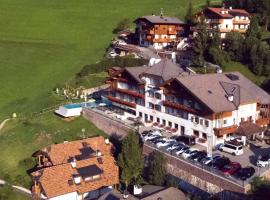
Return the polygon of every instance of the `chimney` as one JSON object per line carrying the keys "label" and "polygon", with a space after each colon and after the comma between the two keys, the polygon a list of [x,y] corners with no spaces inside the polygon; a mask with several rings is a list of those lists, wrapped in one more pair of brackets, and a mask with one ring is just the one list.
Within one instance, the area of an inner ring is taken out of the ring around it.
{"label": "chimney", "polygon": [[228,98],[228,99],[231,103],[232,101],[233,103],[234,97],[233,95],[229,95]]}
{"label": "chimney", "polygon": [[96,156],[99,157],[102,155],[100,151],[98,149],[96,152]]}
{"label": "chimney", "polygon": [[72,159],[71,164],[72,168],[76,168],[76,159],[74,157],[73,160]]}
{"label": "chimney", "polygon": [[110,142],[108,138],[105,139],[105,144],[107,144],[107,146]]}
{"label": "chimney", "polygon": [[81,177],[78,175],[74,175],[73,178],[75,184],[77,185],[81,183]]}

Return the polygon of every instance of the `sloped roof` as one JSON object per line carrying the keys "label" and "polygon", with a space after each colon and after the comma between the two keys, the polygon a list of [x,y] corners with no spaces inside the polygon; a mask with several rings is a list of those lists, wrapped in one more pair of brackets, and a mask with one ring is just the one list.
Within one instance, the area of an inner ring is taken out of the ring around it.
{"label": "sloped roof", "polygon": [[137,82],[142,83],[143,83],[140,77],[141,74],[146,71],[149,67],[147,66],[141,66],[137,67],[129,67],[125,68],[126,71],[135,79],[136,79]]}
{"label": "sloped roof", "polygon": [[235,133],[239,134],[240,135],[246,136],[250,136],[254,134],[260,133],[265,130],[264,129],[256,124],[251,122],[244,122],[243,124],[242,122],[238,128]]}
{"label": "sloped roof", "polygon": [[144,74],[152,75],[161,77],[164,81],[171,80],[169,79],[175,78],[179,76],[185,76],[189,75],[188,73],[184,71],[181,67],[176,64],[174,64],[171,60],[167,59],[162,59],[161,61],[151,67],[148,67],[148,69],[144,71],[143,75]]}
{"label": "sloped roof", "polygon": [[[248,79],[238,72],[230,72],[232,73],[214,74],[210,74],[196,75],[185,77],[178,77],[177,81],[182,85],[195,96],[197,97],[214,112],[218,112],[229,111],[235,110],[239,104],[245,104],[254,102],[258,102],[262,104],[270,104],[270,95],[263,90]],[[228,95],[234,95],[233,102],[228,100]],[[232,80],[230,75],[235,75],[236,79]]]}
{"label": "sloped roof", "polygon": [[160,191],[153,194],[151,194],[147,197],[140,199],[143,200],[156,200],[160,199],[165,200],[186,200],[187,198],[183,192],[178,189],[173,187],[170,187]]}
{"label": "sloped roof", "polygon": [[154,24],[184,24],[184,22],[175,17],[161,16],[149,15],[151,16],[143,16],[135,20],[136,21],[141,19],[145,19],[150,22]]}
{"label": "sloped roof", "polygon": [[[119,183],[119,170],[111,151],[113,147],[111,143],[107,144],[106,145],[103,137],[100,136],[76,141],[68,142],[61,144],[51,145],[41,151],[47,154],[52,162],[52,166],[41,169],[32,173],[32,178],[39,183],[46,196],[50,198],[73,192],[83,193],[95,190],[107,186],[113,185]],[[87,176],[94,176],[95,174],[99,174],[101,178],[97,180],[89,181],[85,181],[81,179],[81,183],[77,185],[74,182],[73,178],[77,173],[83,178]],[[87,156],[92,150],[95,151],[99,150],[101,152],[101,156]],[[75,168],[72,167],[70,158],[75,158],[77,159]],[[77,157],[83,154],[88,154],[83,157]],[[89,151],[84,151],[86,146]]]}
{"label": "sloped roof", "polygon": [[214,13],[220,17],[221,18],[233,18],[235,16],[240,16],[238,15],[245,16],[249,16],[249,13],[243,9],[233,9],[219,8],[215,8],[210,7],[206,8],[206,9]]}

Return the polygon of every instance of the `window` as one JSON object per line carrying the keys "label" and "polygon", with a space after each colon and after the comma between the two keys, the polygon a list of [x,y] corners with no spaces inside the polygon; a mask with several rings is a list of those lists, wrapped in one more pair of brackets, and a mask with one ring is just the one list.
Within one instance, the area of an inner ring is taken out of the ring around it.
{"label": "window", "polygon": [[181,126],[181,135],[185,135],[185,127],[183,126]]}
{"label": "window", "polygon": [[150,121],[153,121],[153,117],[154,116],[150,115]]}
{"label": "window", "polygon": [[149,107],[150,109],[154,109],[154,104],[153,103],[149,103]]}
{"label": "window", "polygon": [[149,120],[148,119],[148,115],[146,113],[145,115],[145,121]]}
{"label": "window", "polygon": [[199,121],[199,117],[195,117],[195,121],[198,125]]}
{"label": "window", "polygon": [[202,137],[205,139],[207,139],[207,134],[206,133],[202,133]]}
{"label": "window", "polygon": [[195,137],[199,137],[199,131],[195,130],[193,130],[193,133]]}
{"label": "window", "polygon": [[227,120],[223,120],[223,124],[227,125],[225,124],[227,124]]}
{"label": "window", "polygon": [[178,124],[174,124],[175,129],[178,129]]}
{"label": "window", "polygon": [[139,112],[139,117],[142,117],[142,112]]}
{"label": "window", "polygon": [[154,92],[153,91],[149,91],[148,94],[149,97],[154,97]]}
{"label": "window", "polygon": [[160,122],[160,118],[156,118],[156,120],[159,124]]}
{"label": "window", "polygon": [[155,93],[155,98],[160,99],[161,99],[161,94],[159,93]]}
{"label": "window", "polygon": [[234,125],[236,123],[236,119],[234,117],[233,122]]}
{"label": "window", "polygon": [[190,119],[191,121],[192,123],[194,121],[194,117],[192,115]]}
{"label": "window", "polygon": [[209,121],[207,120],[205,120],[205,126],[208,127],[209,127]]}
{"label": "window", "polygon": [[226,24],[226,28],[228,28],[228,24]]}
{"label": "window", "polygon": [[162,122],[163,125],[166,125],[166,120],[163,119]]}
{"label": "window", "polygon": [[200,125],[203,125],[203,119],[200,119]]}
{"label": "window", "polygon": [[172,127],[172,122],[169,121],[168,124],[168,126]]}
{"label": "window", "polygon": [[156,104],[155,105],[155,110],[160,111],[161,111],[161,106]]}

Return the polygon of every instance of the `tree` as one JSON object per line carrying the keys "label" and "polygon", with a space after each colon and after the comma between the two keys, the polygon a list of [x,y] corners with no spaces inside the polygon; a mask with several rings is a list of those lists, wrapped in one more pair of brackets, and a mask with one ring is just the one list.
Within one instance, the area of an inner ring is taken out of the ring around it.
{"label": "tree", "polygon": [[228,54],[230,58],[231,59],[235,61],[241,61],[242,59],[243,51],[242,53],[242,48],[244,40],[243,36],[240,33],[236,32],[229,32],[231,33],[226,34],[225,43],[225,50]]}
{"label": "tree", "polygon": [[246,37],[254,37],[258,39],[261,39],[261,32],[260,27],[258,22],[258,18],[257,17],[253,17],[255,18],[252,18],[251,22],[246,34]]}
{"label": "tree", "polygon": [[140,178],[142,173],[143,165],[143,157],[142,150],[138,135],[132,132],[130,132],[124,139],[122,143],[122,149],[120,154],[119,155],[118,160],[118,164],[120,168],[121,172],[121,181],[125,184],[126,188],[127,188],[129,184],[133,182],[136,184],[137,182]]}
{"label": "tree", "polygon": [[190,26],[194,26],[195,22],[194,17],[193,6],[191,1],[189,1],[189,3],[186,14],[185,19],[186,24]]}
{"label": "tree", "polygon": [[202,66],[204,65],[205,57],[206,52],[207,54],[208,40],[209,38],[207,30],[206,25],[204,18],[202,18],[198,25],[197,29],[198,31],[194,40],[194,47],[193,49],[195,57],[194,58],[194,63],[197,65]]}
{"label": "tree", "polygon": [[156,185],[160,185],[160,186],[164,184],[164,182],[166,174],[166,160],[163,154],[159,152],[155,151],[150,155],[149,159],[148,174],[148,179],[150,183]]}
{"label": "tree", "polygon": [[256,177],[252,180],[251,185],[251,195],[250,195],[253,200],[268,200],[270,195],[270,183],[269,181],[264,179],[261,177]]}
{"label": "tree", "polygon": [[210,0],[206,0],[206,7],[210,7],[211,5],[211,1]]}
{"label": "tree", "polygon": [[131,23],[130,19],[125,18],[121,20],[120,20],[117,25],[115,29],[114,28],[113,33],[117,33],[124,30],[129,29],[130,29]]}

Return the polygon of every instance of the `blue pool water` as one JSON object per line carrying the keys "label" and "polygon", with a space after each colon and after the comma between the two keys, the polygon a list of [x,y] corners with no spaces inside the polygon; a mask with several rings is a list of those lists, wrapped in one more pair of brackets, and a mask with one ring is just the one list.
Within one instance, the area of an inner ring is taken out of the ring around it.
{"label": "blue pool water", "polygon": [[86,107],[90,108],[94,107],[98,107],[100,103],[105,103],[106,105],[110,105],[110,102],[107,100],[105,99],[101,99],[103,100],[98,100],[95,102],[90,102],[74,104],[68,104],[64,105],[65,108],[70,109],[78,108],[82,107]]}

